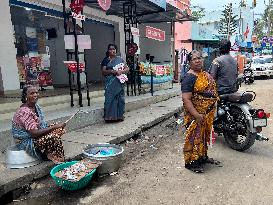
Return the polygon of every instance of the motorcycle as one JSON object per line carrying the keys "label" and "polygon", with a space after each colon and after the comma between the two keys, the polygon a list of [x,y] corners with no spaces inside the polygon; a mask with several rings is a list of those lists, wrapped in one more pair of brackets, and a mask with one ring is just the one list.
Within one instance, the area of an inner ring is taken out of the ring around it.
{"label": "motorcycle", "polygon": [[[254,100],[256,96],[255,92],[251,91],[246,91],[241,93],[239,92],[228,94],[220,95],[220,100],[217,105],[217,110],[216,115],[214,121],[214,131],[218,134],[223,134],[225,140],[230,147],[234,150],[243,151],[248,149],[254,144],[255,140],[264,141],[268,141],[268,139],[261,134],[262,128],[267,126],[267,118],[269,118],[270,114],[261,109],[252,108],[249,103]],[[238,82],[242,82],[239,78]]]}
{"label": "motorcycle", "polygon": [[250,68],[250,66],[249,66],[245,69],[244,70],[243,75],[244,75],[243,79],[246,85],[247,83],[248,85],[254,83],[254,76],[253,72]]}

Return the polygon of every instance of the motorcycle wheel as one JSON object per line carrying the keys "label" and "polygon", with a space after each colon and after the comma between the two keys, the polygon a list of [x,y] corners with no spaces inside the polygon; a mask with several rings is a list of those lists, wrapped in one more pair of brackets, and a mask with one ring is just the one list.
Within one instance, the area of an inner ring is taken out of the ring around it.
{"label": "motorcycle wheel", "polygon": [[246,123],[245,117],[243,113],[239,108],[235,107],[231,107],[230,112],[231,117],[233,118],[232,122],[229,122],[228,121],[228,125],[232,125],[229,123],[232,123],[234,125],[235,123],[239,123],[243,128],[242,128],[239,130],[227,130],[223,132],[224,138],[229,147],[230,147],[235,150],[239,151],[243,151],[249,149],[254,143],[256,138],[256,134],[251,133],[248,129]]}

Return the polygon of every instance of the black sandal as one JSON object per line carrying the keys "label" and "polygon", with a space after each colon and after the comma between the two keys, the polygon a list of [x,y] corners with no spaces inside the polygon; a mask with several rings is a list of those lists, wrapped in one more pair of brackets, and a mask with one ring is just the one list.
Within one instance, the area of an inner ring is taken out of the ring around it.
{"label": "black sandal", "polygon": [[190,162],[192,163],[185,164],[185,168],[191,170],[189,171],[193,171],[195,173],[204,173],[204,170],[201,164],[197,162]]}
{"label": "black sandal", "polygon": [[205,163],[217,165],[220,165],[221,162],[217,160],[212,159],[214,158],[205,157],[203,160],[204,165]]}

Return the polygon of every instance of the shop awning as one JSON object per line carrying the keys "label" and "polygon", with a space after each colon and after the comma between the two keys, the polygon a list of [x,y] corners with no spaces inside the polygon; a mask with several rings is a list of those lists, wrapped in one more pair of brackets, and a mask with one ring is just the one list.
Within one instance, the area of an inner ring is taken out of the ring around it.
{"label": "shop awning", "polygon": [[[136,4],[136,13],[138,18],[138,22],[141,23],[158,23],[162,22],[181,21],[179,22],[185,21],[189,21],[191,20],[189,15],[185,12],[183,12],[177,8],[167,3],[166,8],[166,10],[160,6],[148,0],[135,0]],[[105,13],[108,15],[115,15],[120,17],[124,17],[123,11],[123,7],[124,3],[128,3],[128,4],[132,1],[130,0],[112,0],[110,9]],[[99,5],[97,0],[85,0],[85,5],[86,5],[93,8],[101,9]]]}
{"label": "shop awning", "polygon": [[138,18],[141,24],[142,23],[154,23],[169,22],[173,21],[175,22],[179,22],[192,21],[192,17],[188,15],[189,14],[185,11],[182,11],[179,9],[167,3],[166,10],[166,11],[161,12],[143,16],[141,16]]}
{"label": "shop awning", "polygon": [[196,42],[216,42],[216,43],[220,41],[219,39],[191,39],[191,41]]}
{"label": "shop awning", "polygon": [[207,43],[217,43],[221,40],[219,39],[184,39],[186,40],[181,40],[181,43],[188,43],[192,42]]}

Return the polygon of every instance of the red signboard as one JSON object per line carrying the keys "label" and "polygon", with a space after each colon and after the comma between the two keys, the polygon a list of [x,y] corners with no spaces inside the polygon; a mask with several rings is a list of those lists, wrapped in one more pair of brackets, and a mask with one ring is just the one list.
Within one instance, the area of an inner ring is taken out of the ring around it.
{"label": "red signboard", "polygon": [[111,4],[111,0],[98,0],[98,3],[103,10],[106,11],[110,8]]}
{"label": "red signboard", "polygon": [[[64,61],[64,63],[68,69],[72,72],[77,72],[77,62],[75,61]],[[79,71],[81,72],[85,71],[85,65],[83,63],[79,63]]]}
{"label": "red signboard", "polygon": [[165,31],[163,31],[159,29],[148,26],[146,26],[146,37],[152,39],[160,41],[165,41]]}

